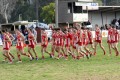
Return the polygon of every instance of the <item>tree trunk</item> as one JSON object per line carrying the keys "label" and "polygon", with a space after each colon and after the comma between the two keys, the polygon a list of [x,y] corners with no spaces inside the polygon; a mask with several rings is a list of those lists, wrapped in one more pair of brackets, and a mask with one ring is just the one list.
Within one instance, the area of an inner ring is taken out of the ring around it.
{"label": "tree trunk", "polygon": [[5,19],[7,25],[8,21],[7,11],[9,3],[6,5],[5,11],[4,15],[5,13]]}

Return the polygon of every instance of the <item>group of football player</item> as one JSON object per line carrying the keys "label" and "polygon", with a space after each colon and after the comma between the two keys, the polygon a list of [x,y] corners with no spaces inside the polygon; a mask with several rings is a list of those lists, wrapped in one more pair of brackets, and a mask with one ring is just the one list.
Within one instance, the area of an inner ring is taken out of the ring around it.
{"label": "group of football player", "polygon": [[[102,33],[98,25],[96,23],[95,28],[95,38],[92,37],[94,36],[92,33],[91,28],[83,27],[79,24],[75,24],[77,25],[74,27],[62,29],[58,28],[53,28],[52,31],[52,40],[49,42],[48,39],[47,34],[43,28],[41,31],[41,51],[42,59],[44,59],[44,53],[46,53],[52,58],[58,59],[63,58],[66,60],[68,60],[69,55],[70,56],[74,59],[78,59],[86,57],[88,60],[91,56],[95,56],[97,51],[96,50],[98,44],[99,44],[101,49],[103,50],[103,54],[106,55],[106,52],[102,44]],[[20,63],[22,62],[21,57],[21,55],[23,55],[30,58],[31,61],[35,59],[38,60],[38,55],[35,49],[37,43],[35,38],[36,38],[32,32],[32,29],[27,29],[28,33],[28,38],[29,44],[27,45],[28,47],[28,52],[26,53],[24,52],[25,40],[24,36],[23,35],[20,31],[16,29],[15,31],[16,35],[16,42],[17,40],[16,47],[16,51],[18,59],[18,63]],[[10,64],[13,63],[14,58],[15,58],[11,52],[10,53],[12,42],[15,38],[8,32],[4,30],[2,30],[3,38],[3,56],[5,57],[4,61],[8,61]],[[107,42],[109,47],[109,54],[111,54],[111,50],[112,48],[115,52],[117,57],[119,55],[119,51],[117,46],[119,41],[119,32],[116,28],[116,27],[109,25],[108,32]],[[47,51],[48,43],[50,43],[52,44],[48,46],[52,47],[50,52]],[[31,50],[33,51],[35,56],[34,57],[31,51]],[[57,57],[56,55],[55,53],[57,53]]]}

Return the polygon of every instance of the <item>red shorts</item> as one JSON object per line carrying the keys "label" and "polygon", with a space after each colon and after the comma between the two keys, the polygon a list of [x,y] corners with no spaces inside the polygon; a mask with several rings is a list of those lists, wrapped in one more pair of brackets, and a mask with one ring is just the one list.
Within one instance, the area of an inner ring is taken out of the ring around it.
{"label": "red shorts", "polygon": [[48,46],[46,45],[41,45],[41,46],[46,48]]}
{"label": "red shorts", "polygon": [[95,42],[100,43],[103,41],[101,40],[95,40]]}
{"label": "red shorts", "polygon": [[60,43],[60,46],[63,47],[64,45],[64,43]]}
{"label": "red shorts", "polygon": [[83,45],[83,42],[78,42],[78,45],[81,46]]}
{"label": "red shorts", "polygon": [[74,50],[75,48],[76,50],[76,46],[72,46]]}
{"label": "red shorts", "polygon": [[112,41],[112,43],[118,43],[118,41]]}
{"label": "red shorts", "polygon": [[10,50],[10,44],[7,42],[3,44],[3,50]]}
{"label": "red shorts", "polygon": [[83,45],[88,45],[88,42],[83,42]]}
{"label": "red shorts", "polygon": [[112,43],[113,41],[112,40],[108,40],[107,43]]}
{"label": "red shorts", "polygon": [[56,46],[56,43],[52,43],[52,46]]}
{"label": "red shorts", "polygon": [[10,48],[3,48],[3,50],[10,50]]}
{"label": "red shorts", "polygon": [[93,44],[93,43],[92,39],[89,39],[88,42],[88,44]]}
{"label": "red shorts", "polygon": [[16,46],[17,49],[21,50],[25,47],[22,46]]}
{"label": "red shorts", "polygon": [[56,46],[60,46],[60,44],[56,44]]}
{"label": "red shorts", "polygon": [[18,42],[16,46],[17,49],[22,50],[24,47],[24,43],[22,42]]}
{"label": "red shorts", "polygon": [[11,44],[13,43],[9,42],[10,47],[13,45]]}
{"label": "red shorts", "polygon": [[55,41],[53,44],[52,42],[52,45],[56,45]]}
{"label": "red shorts", "polygon": [[91,41],[87,44],[93,44],[93,42]]}
{"label": "red shorts", "polygon": [[70,40],[70,44],[72,47],[73,43],[73,40]]}
{"label": "red shorts", "polygon": [[70,47],[70,44],[65,44],[65,47]]}
{"label": "red shorts", "polygon": [[75,46],[78,45],[73,43],[72,48],[73,46],[73,50],[74,49],[78,48]]}
{"label": "red shorts", "polygon": [[33,48],[35,48],[35,45],[28,45],[28,47]]}
{"label": "red shorts", "polygon": [[48,46],[48,42],[47,44],[42,44],[41,46],[45,48]]}

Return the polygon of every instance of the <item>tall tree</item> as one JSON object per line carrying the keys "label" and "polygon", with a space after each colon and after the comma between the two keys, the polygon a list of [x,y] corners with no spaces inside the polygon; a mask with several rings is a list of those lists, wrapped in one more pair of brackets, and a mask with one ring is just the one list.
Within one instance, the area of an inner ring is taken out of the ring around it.
{"label": "tall tree", "polygon": [[11,17],[11,12],[14,10],[17,0],[0,0],[0,13],[3,17],[4,18],[6,23],[8,23],[8,19],[12,18]]}
{"label": "tall tree", "polygon": [[41,14],[40,15],[43,19],[43,21],[47,23],[51,23],[54,22],[55,18],[55,3],[51,3],[48,5],[43,7],[42,10]]}
{"label": "tall tree", "polygon": [[10,21],[12,22],[20,20],[19,19],[19,14],[22,18],[22,20],[26,20],[31,21],[37,18],[36,17],[35,14],[36,16],[35,11],[34,3],[32,4],[33,3],[29,3],[29,1],[26,1],[22,0],[24,1],[20,0],[16,3],[18,4],[15,6],[17,8],[13,10],[15,11],[12,12],[12,17]]}
{"label": "tall tree", "polygon": [[[19,20],[19,15],[21,15],[22,19],[23,20],[27,20],[31,21],[36,19],[36,6],[35,1],[37,0],[0,0],[0,23],[4,23],[10,21],[8,22],[13,22]],[[38,9],[37,13],[40,14],[42,10],[42,7],[49,4],[50,2],[54,2],[54,0],[38,0]],[[42,21],[43,20],[42,17],[41,18],[39,14],[38,17],[39,21]]]}

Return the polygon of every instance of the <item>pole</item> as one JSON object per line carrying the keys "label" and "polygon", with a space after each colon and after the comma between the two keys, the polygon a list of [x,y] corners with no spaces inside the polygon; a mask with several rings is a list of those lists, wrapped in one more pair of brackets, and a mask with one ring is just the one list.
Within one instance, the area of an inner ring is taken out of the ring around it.
{"label": "pole", "polygon": [[36,0],[36,20],[38,20],[38,0]]}
{"label": "pole", "polygon": [[58,0],[55,0],[55,27],[59,27],[58,22]]}
{"label": "pole", "polygon": [[19,14],[19,21],[22,21],[22,16],[21,15],[23,14]]}
{"label": "pole", "polygon": [[69,26],[67,27],[70,28],[70,26],[69,22],[67,22],[65,23]]}

